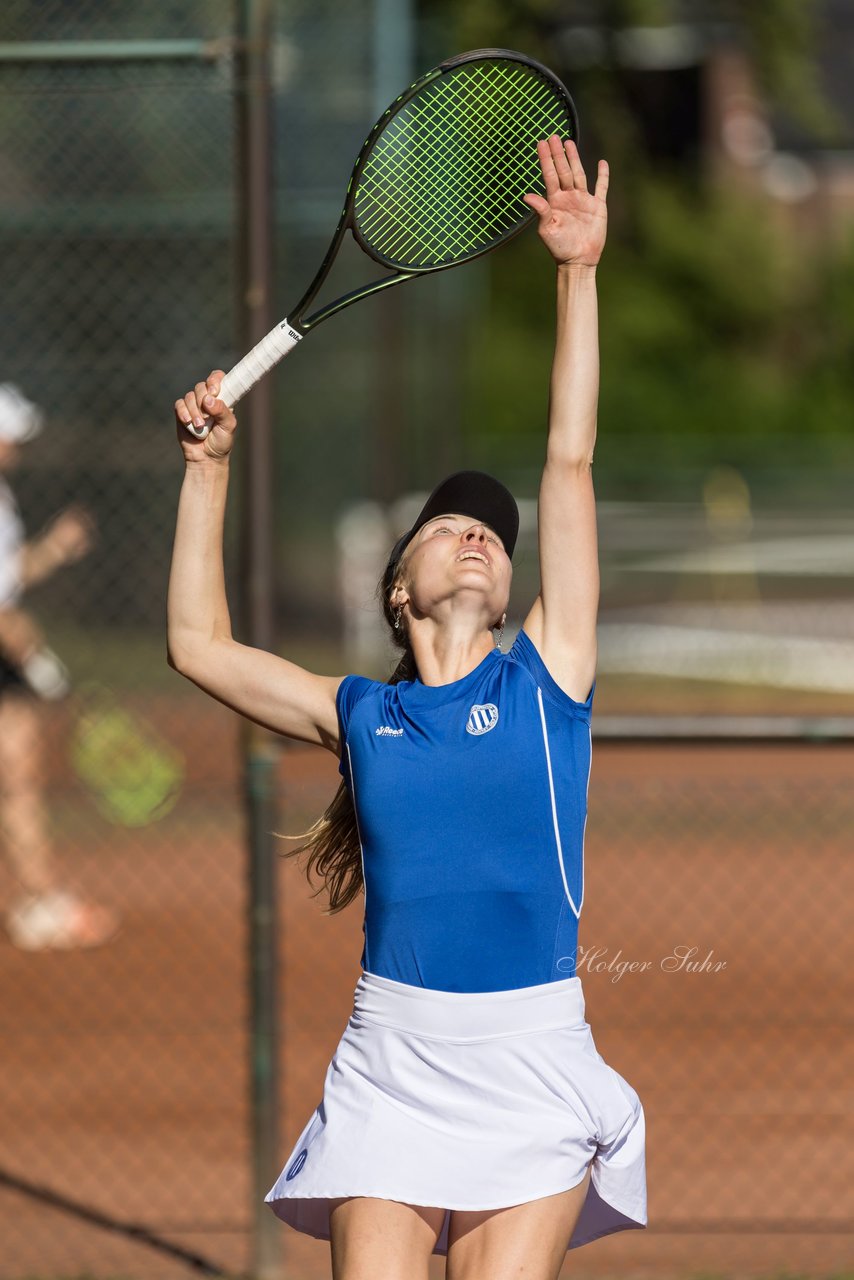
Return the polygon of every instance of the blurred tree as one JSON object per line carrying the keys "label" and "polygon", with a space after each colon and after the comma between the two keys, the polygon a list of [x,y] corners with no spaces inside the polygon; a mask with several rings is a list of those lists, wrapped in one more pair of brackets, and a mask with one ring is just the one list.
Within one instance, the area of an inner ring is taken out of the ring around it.
{"label": "blurred tree", "polygon": [[[854,243],[810,252],[769,215],[768,199],[762,193],[716,187],[704,180],[700,157],[700,105],[692,140],[685,119],[699,93],[686,76],[667,87],[646,84],[625,53],[625,32],[634,26],[695,25],[705,40],[725,40],[747,50],[765,93],[818,138],[833,137],[833,117],[822,96],[815,63],[821,6],[814,0],[709,0],[699,5],[662,0],[424,0],[425,36],[445,35],[440,57],[460,48],[502,46],[524,49],[563,75],[580,107],[583,155],[590,171],[601,153],[612,163],[610,243],[601,270],[603,377],[600,414],[609,442],[596,456],[600,485],[612,496],[697,496],[708,467],[726,463],[743,468],[759,498],[806,479],[809,466],[830,469],[849,447],[846,421],[854,377],[844,355],[854,337]],[[470,456],[534,474],[544,427],[552,328],[550,267],[533,236],[525,235],[490,260],[487,313],[470,340],[467,387]]]}
{"label": "blurred tree", "polygon": [[760,85],[771,98],[787,104],[792,111],[817,129],[827,128],[830,118],[818,79],[815,56],[822,0],[422,0],[419,10],[427,32],[458,49],[495,46],[521,48],[551,65],[570,31],[582,29],[601,36],[602,66],[611,82],[621,80],[624,70],[616,53],[616,34],[634,27],[686,26],[728,32],[748,48]]}

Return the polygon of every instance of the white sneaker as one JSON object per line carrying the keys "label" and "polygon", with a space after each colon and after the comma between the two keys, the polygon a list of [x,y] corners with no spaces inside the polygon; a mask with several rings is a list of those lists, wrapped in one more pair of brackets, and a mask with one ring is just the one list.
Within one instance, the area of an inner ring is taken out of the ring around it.
{"label": "white sneaker", "polygon": [[24,950],[31,951],[96,947],[112,939],[120,928],[120,919],[115,913],[102,906],[84,902],[68,890],[53,890],[46,893],[22,898],[9,911],[6,917],[6,928],[13,945]]}

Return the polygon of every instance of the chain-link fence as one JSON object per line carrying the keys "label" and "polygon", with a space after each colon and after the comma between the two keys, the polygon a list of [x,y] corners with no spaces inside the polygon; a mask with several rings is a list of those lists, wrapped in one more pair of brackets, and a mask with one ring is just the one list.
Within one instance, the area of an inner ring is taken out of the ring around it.
{"label": "chain-link fence", "polygon": [[[6,933],[3,951],[0,1271],[4,1276],[156,1272],[169,1264],[181,1274],[196,1256],[235,1271],[248,1263],[247,1043],[244,860],[237,787],[238,762],[232,717],[193,694],[165,663],[164,592],[180,467],[169,428],[169,407],[201,352],[228,352],[232,344],[233,245],[232,80],[226,45],[234,20],[228,3],[158,6],[31,4],[5,6],[0,67],[0,253],[3,259],[2,380],[14,382],[45,411],[45,429],[5,477],[17,497],[31,545],[56,548],[38,535],[49,516],[73,503],[87,509],[97,529],[87,556],[60,570],[21,600],[72,674],[72,692],[63,702],[29,703],[42,747],[3,709],[7,752],[39,752],[28,776],[3,780],[7,859],[0,866]],[[39,915],[27,910],[44,875],[79,905]],[[110,930],[91,908],[111,913],[118,935],[96,950],[80,945]]]}
{"label": "chain-link fence", "polygon": [[[253,1257],[247,865],[236,719],[166,667],[164,629],[166,576],[181,466],[171,433],[171,401],[193,379],[236,355],[235,15],[231,3],[15,3],[5,5],[0,36],[0,247],[3,311],[0,373],[45,410],[46,427],[5,474],[32,540],[57,510],[82,504],[98,529],[92,548],[22,600],[72,674],[72,693],[13,719],[1,694],[4,858],[0,863],[0,909],[5,920],[50,877],[62,891],[113,914],[120,931],[102,947],[47,947],[98,930],[80,914],[0,935],[0,1276],[7,1277],[245,1275]],[[599,1242],[566,1265],[572,1273],[658,1275],[788,1266],[821,1275],[851,1259],[851,844],[854,827],[850,745],[615,743],[598,737],[594,765],[579,966],[599,1051],[638,1089],[648,1116],[650,1229]],[[287,655],[318,670],[350,670],[336,578],[335,515],[356,499],[388,500],[468,458],[459,419],[465,328],[488,301],[488,266],[480,263],[341,314],[278,372],[277,620]],[[276,313],[298,295],[333,226],[352,159],[376,113],[376,5],[292,2],[275,6]],[[672,695],[659,683],[674,645],[659,628],[726,604],[762,636],[754,599],[703,597],[696,582],[755,583],[765,561],[740,572],[672,560],[702,546],[708,510],[603,508],[605,666],[597,692],[597,711],[684,709],[685,680],[713,692],[695,710],[719,709],[728,673],[682,669]],[[323,1074],[349,1010],[362,940],[358,908],[328,919],[291,863],[280,881],[281,1159],[318,1100]],[[339,778],[329,754],[288,747],[278,769],[283,831],[303,831],[325,806]],[[328,1247],[279,1227],[286,1276],[328,1276]],[[836,611],[821,607],[824,640],[846,642],[841,573],[831,570]],[[826,513],[797,539],[825,537],[832,564],[851,525]],[[241,514],[236,490],[229,511],[230,600],[241,602],[233,548]],[[425,67],[447,53],[428,23],[420,55]],[[535,556],[529,545],[517,576],[521,608]],[[826,714],[828,701],[796,705]],[[837,672],[846,656],[826,649]]]}
{"label": "chain-link fence", "polygon": [[[850,743],[610,740],[594,716],[594,750],[578,962],[593,1034],[602,1055],[636,1088],[645,1106],[650,1224],[645,1233],[622,1233],[570,1255],[566,1275],[675,1277],[701,1274],[839,1276],[851,1264],[852,1180],[852,945],[850,921],[854,803],[850,780],[854,751]],[[289,1134],[296,1135],[317,1101],[322,1075],[347,1018],[362,940],[360,910],[322,918],[297,867],[291,865],[283,878],[285,1034],[282,1095]],[[334,758],[299,750],[288,753],[289,831],[320,813],[337,781]],[[289,1276],[328,1276],[327,1246],[288,1233]]]}

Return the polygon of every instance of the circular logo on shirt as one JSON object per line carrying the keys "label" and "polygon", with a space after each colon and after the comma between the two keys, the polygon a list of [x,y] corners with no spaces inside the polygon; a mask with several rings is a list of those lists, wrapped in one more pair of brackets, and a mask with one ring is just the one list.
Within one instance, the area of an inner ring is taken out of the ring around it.
{"label": "circular logo on shirt", "polygon": [[292,1164],[286,1175],[286,1180],[290,1180],[296,1176],[302,1169],[307,1159],[307,1149],[303,1149],[298,1155]]}
{"label": "circular logo on shirt", "polygon": [[478,736],[488,732],[497,724],[499,716],[498,708],[493,704],[476,704],[471,707],[466,727],[468,733]]}

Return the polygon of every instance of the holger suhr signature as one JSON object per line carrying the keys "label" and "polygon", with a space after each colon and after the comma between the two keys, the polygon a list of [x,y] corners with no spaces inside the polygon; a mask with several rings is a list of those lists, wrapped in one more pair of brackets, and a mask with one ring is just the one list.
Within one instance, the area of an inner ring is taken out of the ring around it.
{"label": "holger suhr signature", "polygon": [[[576,973],[582,969],[592,973],[612,973],[612,982],[616,982],[626,973],[646,972],[655,967],[655,961],[622,959],[622,949],[618,950],[613,957],[607,959],[608,947],[578,947],[578,956],[561,956],[557,962],[556,969],[571,972],[574,963]],[[699,948],[679,945],[673,948],[672,952],[658,961],[658,968],[665,972],[706,973],[718,973],[726,968],[726,961],[713,959],[714,950],[710,949],[702,960],[697,959]]]}

